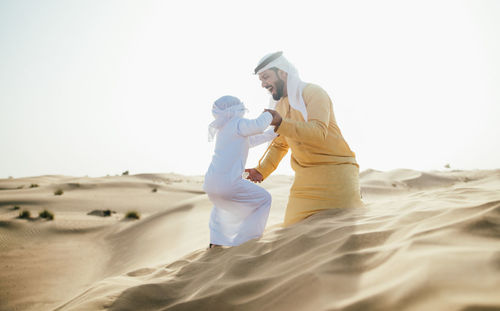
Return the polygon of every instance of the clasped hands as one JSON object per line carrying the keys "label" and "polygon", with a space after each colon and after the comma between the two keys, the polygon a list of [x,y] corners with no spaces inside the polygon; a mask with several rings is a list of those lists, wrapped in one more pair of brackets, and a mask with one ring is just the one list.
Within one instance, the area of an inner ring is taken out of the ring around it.
{"label": "clasped hands", "polygon": [[277,128],[278,128],[282,121],[282,118],[280,114],[275,110],[269,109],[265,109],[264,112],[269,112],[273,117],[273,119],[270,125],[275,126],[275,132]]}
{"label": "clasped hands", "polygon": [[[261,173],[256,170],[255,168],[250,168],[252,169],[245,169],[245,172],[249,175],[245,178],[255,183],[260,183],[263,181],[263,177]],[[263,111],[266,111],[270,113],[273,117],[273,119],[270,125],[275,126],[275,132],[277,128],[278,128],[282,121],[282,117],[281,116],[277,111],[270,109],[266,109]]]}

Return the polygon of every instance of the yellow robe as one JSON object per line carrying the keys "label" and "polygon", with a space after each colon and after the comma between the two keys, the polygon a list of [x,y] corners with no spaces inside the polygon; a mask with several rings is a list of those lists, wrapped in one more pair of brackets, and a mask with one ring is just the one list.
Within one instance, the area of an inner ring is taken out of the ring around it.
{"label": "yellow robe", "polygon": [[306,123],[301,113],[289,106],[288,97],[284,97],[276,104],[276,109],[283,118],[282,122],[277,131],[280,136],[275,139],[270,147],[266,156],[256,168],[266,179],[275,170],[282,159],[290,148],[292,152],[291,157],[291,166],[295,173],[294,183],[291,188],[289,199],[285,215],[284,225],[288,226],[301,220],[317,212],[325,209],[355,207],[361,206],[359,183],[359,167],[356,161],[355,156],[342,136],[335,119],[332,103],[327,93],[320,86],[309,84],[304,87],[303,97],[308,115],[308,119]]}

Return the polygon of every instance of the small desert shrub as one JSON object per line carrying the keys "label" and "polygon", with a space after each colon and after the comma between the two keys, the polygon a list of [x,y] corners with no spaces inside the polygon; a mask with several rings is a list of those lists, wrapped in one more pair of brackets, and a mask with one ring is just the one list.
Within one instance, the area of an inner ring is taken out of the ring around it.
{"label": "small desert shrub", "polygon": [[155,188],[151,190],[153,191],[151,192],[155,193],[159,190],[156,188]]}
{"label": "small desert shrub", "polygon": [[39,213],[39,217],[42,218],[44,218],[48,220],[53,220],[54,218],[54,216],[52,212],[45,210],[43,210],[43,211]]}
{"label": "small desert shrub", "polygon": [[128,170],[124,172],[123,171],[122,175],[129,175],[129,171]]}
{"label": "small desert shrub", "polygon": [[54,195],[62,195],[64,193],[62,189],[57,189],[54,193]]}
{"label": "small desert shrub", "polygon": [[15,210],[19,210],[21,208],[19,206],[15,206],[11,209]]}
{"label": "small desert shrub", "polygon": [[134,211],[130,211],[126,213],[125,218],[128,219],[140,219],[140,214],[138,212]]}
{"label": "small desert shrub", "polygon": [[28,210],[25,210],[21,211],[18,218],[25,219],[29,219],[31,216],[30,212]]}
{"label": "small desert shrub", "polygon": [[40,186],[37,184],[32,184],[31,183],[30,188],[35,188]]}
{"label": "small desert shrub", "polygon": [[98,216],[102,217],[106,217],[110,216],[114,213],[116,213],[116,212],[109,209],[105,210],[94,210],[86,214],[89,215]]}
{"label": "small desert shrub", "polygon": [[19,186],[15,189],[23,189],[24,187],[24,185],[20,185],[22,186]]}

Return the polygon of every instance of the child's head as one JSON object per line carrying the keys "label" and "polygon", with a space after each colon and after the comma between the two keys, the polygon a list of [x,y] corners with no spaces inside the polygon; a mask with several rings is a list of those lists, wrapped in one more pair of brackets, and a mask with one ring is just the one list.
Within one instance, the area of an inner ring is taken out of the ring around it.
{"label": "child's head", "polygon": [[228,121],[235,117],[243,117],[247,110],[241,100],[233,96],[227,95],[221,97],[215,101],[212,107],[212,113],[215,119],[209,126],[209,141],[211,141],[215,135],[218,129],[225,125]]}
{"label": "child's head", "polygon": [[225,95],[216,100],[213,105],[212,110],[213,117],[217,119],[219,118],[230,119],[236,116],[241,117],[245,114],[246,110],[244,105],[241,100],[236,97],[228,95]]}
{"label": "child's head", "polygon": [[[213,105],[212,111],[216,110],[220,111],[237,110],[245,110],[244,104],[241,101],[241,100],[236,97],[228,95],[225,95],[216,100]],[[235,108],[230,108],[233,107]]]}

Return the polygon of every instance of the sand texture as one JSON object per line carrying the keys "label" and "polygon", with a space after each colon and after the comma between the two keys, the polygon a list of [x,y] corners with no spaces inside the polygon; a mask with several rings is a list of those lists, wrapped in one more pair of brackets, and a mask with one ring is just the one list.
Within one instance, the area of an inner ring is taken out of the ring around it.
{"label": "sand texture", "polygon": [[[383,172],[368,169],[360,173],[364,208],[324,211],[288,228],[281,228],[292,176],[272,176],[262,184],[274,196],[269,221],[263,237],[232,248],[208,249],[208,221],[211,204],[202,190],[203,178],[168,174],[147,174],[93,178],[87,177],[53,176],[0,179],[0,310],[465,310],[500,310],[500,170],[422,172],[404,169]],[[37,213],[46,209],[54,215],[53,221],[42,218]],[[138,220],[124,218],[129,210],[141,214]],[[31,219],[17,218],[22,210],[30,210]],[[62,189],[62,195],[53,194]]]}

